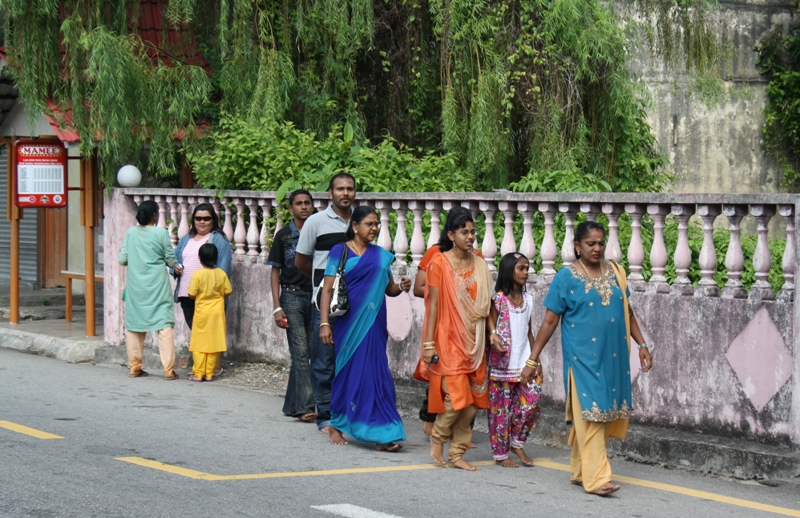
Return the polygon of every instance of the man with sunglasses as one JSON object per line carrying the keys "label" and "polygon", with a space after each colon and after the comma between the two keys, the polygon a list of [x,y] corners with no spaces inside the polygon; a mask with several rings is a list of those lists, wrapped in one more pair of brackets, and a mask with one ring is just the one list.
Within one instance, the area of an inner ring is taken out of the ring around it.
{"label": "man with sunglasses", "polygon": [[[303,226],[296,249],[295,266],[307,276],[311,278],[314,290],[313,298],[322,283],[329,253],[333,246],[345,240],[344,234],[352,213],[352,204],[356,196],[355,181],[354,177],[347,173],[338,173],[330,179],[328,192],[331,202],[327,209],[310,216]],[[326,346],[320,339],[320,314],[316,307],[312,307],[313,329],[313,338],[311,352],[312,383],[317,412],[316,422],[319,430],[328,435],[331,443],[337,445],[344,445],[348,444],[339,430],[332,427],[330,421],[331,386],[335,372],[335,348]],[[333,318],[329,324],[334,325]]]}

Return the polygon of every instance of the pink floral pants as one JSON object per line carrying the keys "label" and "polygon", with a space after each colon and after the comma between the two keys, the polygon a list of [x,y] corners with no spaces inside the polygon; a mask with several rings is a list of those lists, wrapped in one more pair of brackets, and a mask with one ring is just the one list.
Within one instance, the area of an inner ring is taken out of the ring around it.
{"label": "pink floral pants", "polygon": [[523,448],[531,432],[534,428],[540,416],[541,387],[532,382],[528,387],[520,382],[508,382],[489,380],[489,408],[488,415],[490,440],[494,459],[500,461],[508,459],[510,448]]}

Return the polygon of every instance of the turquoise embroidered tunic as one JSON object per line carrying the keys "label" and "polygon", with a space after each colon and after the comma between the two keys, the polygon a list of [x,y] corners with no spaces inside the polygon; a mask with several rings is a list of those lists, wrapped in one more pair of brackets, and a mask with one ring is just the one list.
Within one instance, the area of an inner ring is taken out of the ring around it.
{"label": "turquoise embroidered tunic", "polygon": [[581,414],[584,421],[606,422],[629,418],[632,412],[630,365],[622,292],[610,267],[601,279],[592,280],[581,270],[574,265],[561,269],[555,277],[544,301],[544,307],[561,316],[561,335],[565,392],[569,402],[569,390],[568,375],[571,367],[581,404]]}

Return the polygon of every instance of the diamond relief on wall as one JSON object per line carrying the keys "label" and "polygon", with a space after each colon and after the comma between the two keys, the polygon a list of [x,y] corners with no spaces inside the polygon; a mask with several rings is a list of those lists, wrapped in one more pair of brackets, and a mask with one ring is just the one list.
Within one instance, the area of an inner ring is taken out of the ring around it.
{"label": "diamond relief on wall", "polygon": [[766,309],[762,307],[730,345],[726,354],[727,359],[734,371],[745,393],[757,411],[761,411],[792,375],[792,356],[788,351],[777,327]]}

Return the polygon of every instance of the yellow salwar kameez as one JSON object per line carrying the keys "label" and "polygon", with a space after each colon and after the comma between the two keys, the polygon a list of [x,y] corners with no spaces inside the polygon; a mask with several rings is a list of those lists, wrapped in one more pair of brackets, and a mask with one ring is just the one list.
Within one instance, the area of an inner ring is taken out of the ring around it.
{"label": "yellow salwar kameez", "polygon": [[228,278],[224,271],[219,268],[203,268],[193,274],[189,285],[188,294],[195,299],[195,313],[189,350],[193,353],[193,373],[196,378],[208,381],[213,380],[214,370],[220,353],[227,350],[226,339],[226,322],[224,298],[232,292],[232,287]]}

